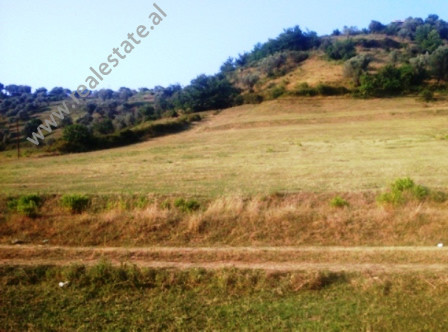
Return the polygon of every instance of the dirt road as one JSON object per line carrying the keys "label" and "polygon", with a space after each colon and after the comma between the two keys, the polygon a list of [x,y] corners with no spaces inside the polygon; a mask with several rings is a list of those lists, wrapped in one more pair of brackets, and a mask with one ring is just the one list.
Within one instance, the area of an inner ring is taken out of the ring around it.
{"label": "dirt road", "polygon": [[80,264],[91,265],[105,260],[115,265],[124,264],[133,264],[143,267],[188,269],[193,268],[218,269],[224,268],[255,269],[283,271],[306,270],[396,272],[423,271],[448,272],[448,250],[435,247],[285,247],[235,247],[197,248],[172,247],[132,248],[97,247],[72,247],[21,245],[1,245],[0,250],[0,265],[61,265]]}

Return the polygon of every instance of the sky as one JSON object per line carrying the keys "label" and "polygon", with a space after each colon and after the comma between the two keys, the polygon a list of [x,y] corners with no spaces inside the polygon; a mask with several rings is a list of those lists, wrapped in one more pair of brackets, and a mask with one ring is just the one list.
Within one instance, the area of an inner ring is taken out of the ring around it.
{"label": "sky", "polygon": [[[430,14],[438,14],[443,20],[448,20],[448,1],[444,0],[349,0],[306,0],[188,0],[156,0],[157,4],[167,15],[156,27],[148,17],[154,11],[153,0],[103,1],[78,0],[74,1],[42,0],[0,0],[0,83],[30,85],[34,89],[41,87],[49,89],[58,86],[74,90],[92,74],[89,68],[93,67],[97,72],[101,63],[108,63],[108,57],[115,47],[127,57],[113,67],[109,65],[111,72],[101,80],[95,89],[127,87],[135,89],[143,87],[165,86],[176,83],[185,85],[202,73],[209,75],[216,73],[227,58],[251,50],[255,44],[275,37],[286,28],[298,25],[304,30],[316,31],[319,35],[330,34],[334,29],[348,26],[367,27],[372,19],[386,23],[411,16],[425,18]],[[128,40],[128,33],[134,33],[134,39],[140,42],[128,54],[123,51],[122,42]],[[141,25],[154,28],[146,38],[139,38],[135,30]]]}

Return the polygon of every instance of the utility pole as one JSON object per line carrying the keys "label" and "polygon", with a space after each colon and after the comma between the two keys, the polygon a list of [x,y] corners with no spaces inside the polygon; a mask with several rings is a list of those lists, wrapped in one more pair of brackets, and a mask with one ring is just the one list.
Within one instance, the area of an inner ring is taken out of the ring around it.
{"label": "utility pole", "polygon": [[17,116],[16,121],[16,127],[17,137],[16,135],[17,143],[17,157],[19,160],[20,156],[20,140],[19,123],[19,119]]}

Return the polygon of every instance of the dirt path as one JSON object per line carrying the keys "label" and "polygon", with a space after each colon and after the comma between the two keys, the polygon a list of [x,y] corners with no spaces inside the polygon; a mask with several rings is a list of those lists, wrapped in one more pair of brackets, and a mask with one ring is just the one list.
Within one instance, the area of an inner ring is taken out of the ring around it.
{"label": "dirt path", "polygon": [[164,268],[177,268],[181,269],[194,268],[219,269],[223,268],[256,269],[282,271],[307,270],[348,271],[392,272],[428,271],[437,272],[448,271],[448,250],[434,247],[280,247],[239,247],[195,248],[173,247],[131,248],[97,247],[69,247],[18,245],[0,245],[0,265],[60,265],[81,264],[90,265],[106,260],[115,265],[126,263],[143,267]]}

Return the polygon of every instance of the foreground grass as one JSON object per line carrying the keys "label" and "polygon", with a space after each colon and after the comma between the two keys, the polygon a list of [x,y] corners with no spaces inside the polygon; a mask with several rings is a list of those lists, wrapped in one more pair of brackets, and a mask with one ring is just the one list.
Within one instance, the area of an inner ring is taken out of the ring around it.
{"label": "foreground grass", "polygon": [[[175,197],[153,196],[90,196],[91,204],[83,213],[75,213],[62,205],[60,196],[42,196],[44,203],[33,219],[8,208],[8,199],[0,196],[0,243],[7,244],[17,240],[30,244],[41,244],[79,246],[196,246],[300,246],[307,245],[330,246],[434,246],[440,242],[448,242],[448,202],[446,194],[438,196],[433,192],[423,200],[412,199],[399,205],[377,203],[378,193],[366,192],[362,193],[337,193],[347,200],[348,206],[336,207],[330,205],[336,193],[316,194],[312,193],[259,195],[253,196],[227,196],[208,200],[180,199]],[[188,209],[190,202],[193,209]]]}
{"label": "foreground grass", "polygon": [[346,98],[311,98],[270,101],[259,105],[248,105],[226,110],[208,119],[190,131],[155,139],[144,143],[116,149],[73,155],[44,158],[31,158],[19,160],[0,159],[0,192],[6,194],[19,194],[32,192],[51,193],[153,193],[203,196],[208,198],[231,194],[256,194],[276,191],[297,192],[302,191],[315,192],[356,191],[382,188],[395,178],[409,175],[416,181],[434,188],[446,186],[448,177],[447,130],[445,121],[448,110],[448,102],[441,101],[427,105],[410,98],[370,100],[358,100]]}
{"label": "foreground grass", "polygon": [[[142,270],[130,267],[114,268],[105,263],[88,268],[82,266],[62,267],[41,266],[28,268],[0,267],[0,326],[7,331],[27,330],[32,331],[90,331],[94,330],[111,331],[172,330],[320,330],[330,331],[345,330],[356,331],[365,330],[394,331],[447,330],[448,320],[445,309],[448,304],[448,292],[447,275],[409,274],[388,275],[296,272],[292,273],[269,273],[258,271],[223,270],[211,272],[200,270]],[[62,288],[57,285],[61,281],[69,281],[68,286]]]}

